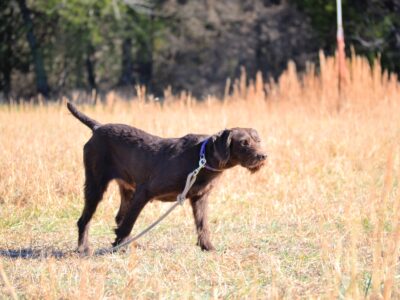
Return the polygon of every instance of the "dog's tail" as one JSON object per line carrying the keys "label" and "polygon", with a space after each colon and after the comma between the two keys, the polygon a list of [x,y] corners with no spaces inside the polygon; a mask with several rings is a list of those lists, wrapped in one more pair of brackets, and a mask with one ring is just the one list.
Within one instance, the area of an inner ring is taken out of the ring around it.
{"label": "dog's tail", "polygon": [[101,126],[101,124],[94,120],[77,110],[77,109],[72,103],[68,102],[67,103],[67,107],[72,114],[74,116],[83,123],[90,128],[90,129],[95,130],[96,128]]}

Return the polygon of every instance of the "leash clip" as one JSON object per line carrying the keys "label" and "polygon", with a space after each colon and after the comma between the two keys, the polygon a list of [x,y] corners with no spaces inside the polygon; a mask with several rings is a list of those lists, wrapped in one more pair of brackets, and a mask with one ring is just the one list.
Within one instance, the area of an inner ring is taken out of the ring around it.
{"label": "leash clip", "polygon": [[180,194],[177,196],[177,200],[179,204],[179,205],[183,206],[184,200],[185,202],[185,197],[182,196],[184,195]]}
{"label": "leash clip", "polygon": [[205,167],[206,163],[206,159],[204,154],[202,154],[201,156],[200,154],[199,167],[200,168],[201,168]]}

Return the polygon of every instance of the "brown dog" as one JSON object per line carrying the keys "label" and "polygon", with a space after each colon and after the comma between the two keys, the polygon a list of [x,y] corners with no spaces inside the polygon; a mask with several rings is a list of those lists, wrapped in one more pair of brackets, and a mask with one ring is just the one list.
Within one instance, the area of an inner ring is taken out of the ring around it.
{"label": "brown dog", "polygon": [[124,241],[129,235],[137,218],[144,207],[150,200],[155,199],[163,201],[175,201],[177,196],[184,188],[187,176],[191,172],[198,166],[200,153],[202,151],[207,161],[206,168],[201,170],[195,183],[190,190],[187,196],[190,200],[193,211],[198,237],[198,244],[202,250],[213,250],[214,248],[210,240],[207,219],[207,198],[217,178],[221,175],[224,170],[240,165],[248,169],[252,172],[259,170],[266,160],[266,155],[260,150],[260,139],[256,130],[245,128],[235,128],[223,131],[210,137],[205,135],[190,134],[180,138],[163,138],[152,135],[131,126],[119,124],[110,124],[102,125],[78,111],[72,104],[68,103],[68,108],[72,114],[93,131],[93,135],[84,146],[85,188],[85,205],[81,216],[77,223],[79,228],[78,251],[83,254],[89,252],[88,241],[88,233],[89,223],[110,181],[116,179],[119,185],[121,197],[120,208],[116,217],[117,227],[115,231],[116,235],[114,246]]}

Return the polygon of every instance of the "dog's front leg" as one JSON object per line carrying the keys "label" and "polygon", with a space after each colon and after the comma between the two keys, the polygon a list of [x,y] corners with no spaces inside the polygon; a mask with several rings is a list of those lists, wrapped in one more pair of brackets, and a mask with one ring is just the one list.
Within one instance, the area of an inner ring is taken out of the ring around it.
{"label": "dog's front leg", "polygon": [[192,197],[190,200],[193,212],[198,238],[197,245],[201,247],[202,250],[209,251],[215,250],[215,249],[210,240],[210,234],[208,226],[208,192],[205,195]]}
{"label": "dog's front leg", "polygon": [[148,195],[147,190],[145,186],[138,186],[134,195],[133,200],[129,203],[129,207],[126,210],[127,212],[122,221],[116,229],[115,231],[116,235],[116,238],[112,246],[116,246],[124,241],[129,235],[140,213],[145,206],[149,201],[150,199]]}

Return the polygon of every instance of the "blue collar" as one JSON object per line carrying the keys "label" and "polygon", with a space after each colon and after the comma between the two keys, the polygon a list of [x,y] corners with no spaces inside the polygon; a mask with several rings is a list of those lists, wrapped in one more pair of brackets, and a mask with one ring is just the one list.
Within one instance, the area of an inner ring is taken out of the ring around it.
{"label": "blue collar", "polygon": [[[203,159],[205,160],[205,149],[206,145],[208,142],[210,138],[207,138],[206,140],[202,142],[200,152],[200,160]],[[206,164],[205,165],[204,167],[208,170],[216,172],[221,172],[224,170],[214,168]]]}

